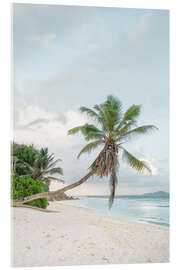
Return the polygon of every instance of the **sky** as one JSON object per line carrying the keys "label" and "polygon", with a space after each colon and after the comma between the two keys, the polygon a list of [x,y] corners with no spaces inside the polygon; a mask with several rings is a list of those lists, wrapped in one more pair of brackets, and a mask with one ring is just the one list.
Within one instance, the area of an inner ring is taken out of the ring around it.
{"label": "sky", "polygon": [[[16,142],[21,143],[33,144],[38,147],[48,147],[50,153],[54,153],[56,158],[62,158],[60,165],[64,172],[63,178],[67,184],[77,181],[87,173],[89,167],[101,149],[99,148],[90,155],[82,155],[79,160],[76,156],[86,143],[81,135],[67,136],[67,131],[77,125],[83,124],[90,121],[78,111],[81,106],[92,107],[96,104],[103,103],[109,94],[116,96],[122,101],[124,112],[133,104],[142,105],[142,113],[139,119],[139,125],[150,124],[156,125],[159,130],[145,136],[140,136],[126,145],[127,150],[139,158],[148,162],[153,171],[152,175],[144,174],[138,174],[121,161],[119,163],[117,194],[140,194],[146,192],[162,191],[169,191],[169,12],[165,10],[154,10],[96,7],[26,4],[13,4],[13,11],[13,92],[13,137]],[[79,187],[73,190],[71,194],[109,194],[108,179],[99,179],[95,176]]]}

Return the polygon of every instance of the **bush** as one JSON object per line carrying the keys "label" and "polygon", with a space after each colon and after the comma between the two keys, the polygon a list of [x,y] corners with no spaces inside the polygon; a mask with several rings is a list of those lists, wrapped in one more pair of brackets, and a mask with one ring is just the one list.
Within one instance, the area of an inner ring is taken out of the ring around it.
{"label": "bush", "polygon": [[[45,191],[49,191],[49,189],[46,185],[41,183],[39,180],[35,180],[30,177],[31,176],[21,177],[15,173],[13,173],[12,176],[11,188],[12,188],[11,192],[11,196],[13,200],[21,199],[27,196],[33,195],[34,194],[41,193]],[[34,200],[30,202],[26,203],[27,204],[29,205],[38,207],[46,209],[49,204],[47,199],[45,198],[39,198],[41,199]]]}
{"label": "bush", "polygon": [[31,166],[33,166],[35,161],[37,157],[38,151],[34,146],[35,145],[30,145],[18,144],[14,142],[13,141],[12,148],[12,156],[17,158],[18,160],[16,164],[16,173],[20,175],[26,175],[31,173],[31,172],[28,168],[24,163],[26,163]]}

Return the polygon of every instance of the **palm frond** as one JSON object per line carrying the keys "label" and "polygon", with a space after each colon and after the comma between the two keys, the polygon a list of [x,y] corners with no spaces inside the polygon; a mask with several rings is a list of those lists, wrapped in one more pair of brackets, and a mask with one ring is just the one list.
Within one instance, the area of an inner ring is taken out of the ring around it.
{"label": "palm frond", "polygon": [[73,135],[79,132],[79,130],[80,132],[83,126],[78,126],[73,128],[69,130],[68,131],[68,135]]}
{"label": "palm frond", "polygon": [[128,139],[128,140],[135,137],[135,136],[143,134],[147,134],[155,130],[159,130],[158,129],[156,126],[152,125],[143,125],[145,126],[141,126],[131,130],[127,132],[121,134],[120,138],[123,139]]}
{"label": "palm frond", "polygon": [[100,130],[98,128],[91,124],[90,126],[90,124],[86,124],[82,127],[81,131],[87,141],[89,140],[96,139],[101,139],[105,138],[105,134]]}
{"label": "palm frond", "polygon": [[51,176],[47,176],[49,177],[43,178],[43,181],[49,180],[53,180],[58,182],[65,183],[65,181],[59,178],[53,177]]}
{"label": "palm frond", "polygon": [[60,159],[58,159],[48,165],[47,170],[55,166],[58,162],[63,161]]}
{"label": "palm frond", "polygon": [[115,130],[115,132],[116,136],[120,136],[119,137],[130,130],[132,127],[136,126],[136,121],[131,121],[129,122],[122,127],[122,128]]}
{"label": "palm frond", "polygon": [[47,163],[48,164],[54,160],[54,154],[50,154],[52,155],[48,155],[44,156],[44,158]]}
{"label": "palm frond", "polygon": [[54,174],[58,174],[63,175],[63,171],[62,168],[58,167],[54,168],[52,168],[43,172],[46,174],[50,174],[50,175]]}
{"label": "palm frond", "polygon": [[80,106],[80,111],[83,113],[85,113],[92,118],[95,119],[98,123],[102,124],[103,119],[102,118],[101,116],[92,109],[88,108],[84,106],[82,106],[81,108]]}
{"label": "palm frond", "polygon": [[77,127],[74,128],[68,131],[69,136],[70,134],[74,134],[80,131],[83,135],[85,139],[86,140],[88,141],[94,139],[102,139],[106,137],[105,133],[98,129],[98,128],[91,124],[85,124],[85,125]]}
{"label": "palm frond", "polygon": [[129,164],[130,167],[137,170],[139,172],[144,172],[142,171],[147,170],[151,175],[152,173],[152,172],[149,166],[144,162],[140,160],[139,160],[131,154],[124,148],[120,146],[120,147],[123,151],[122,159]]}
{"label": "palm frond", "polygon": [[100,119],[101,117],[101,122],[102,130],[105,132],[109,131],[108,130],[106,126],[104,116],[104,112],[103,105],[101,104],[99,105],[95,105],[93,108],[98,112]]}
{"label": "palm frond", "polygon": [[105,104],[101,104],[101,112],[103,120],[103,122],[102,120],[103,125],[102,127],[105,132],[107,132],[115,130],[115,126],[119,123],[121,115],[120,117],[120,114],[118,110],[116,110],[112,109],[108,104],[109,103],[103,103]]}
{"label": "palm frond", "polygon": [[110,95],[106,97],[108,98],[107,99],[105,103],[103,104],[106,106],[107,106],[113,110],[119,112],[119,113],[122,112],[122,104],[121,102],[118,98],[111,95]]}
{"label": "palm frond", "polygon": [[24,166],[28,168],[31,173],[33,173],[34,172],[36,168],[35,168],[28,163],[24,161],[19,159],[19,162],[23,164]]}
{"label": "palm frond", "polygon": [[125,112],[124,116],[124,120],[129,121],[130,121],[134,120],[138,118],[141,112],[141,105],[133,105]]}
{"label": "palm frond", "polygon": [[125,113],[123,118],[122,120],[117,127],[116,130],[118,130],[128,123],[130,121],[136,121],[136,120],[139,116],[141,112],[141,105],[132,105]]}
{"label": "palm frond", "polygon": [[98,146],[105,143],[105,141],[103,140],[97,140],[95,141],[90,143],[85,146],[80,152],[77,157],[78,158],[82,155],[80,154],[87,153],[91,153],[92,149],[93,150]]}
{"label": "palm frond", "polygon": [[115,130],[115,126],[118,124],[122,117],[122,105],[119,99],[111,95],[110,94],[107,98],[106,102],[103,105],[102,103],[103,112],[106,124],[108,130],[111,131]]}
{"label": "palm frond", "polygon": [[41,148],[40,151],[39,151],[41,156],[46,156],[48,153],[48,148],[46,146],[45,148]]}
{"label": "palm frond", "polygon": [[112,118],[108,109],[106,108],[104,108],[103,112],[104,124],[106,128],[106,130],[111,131],[113,130],[113,125]]}

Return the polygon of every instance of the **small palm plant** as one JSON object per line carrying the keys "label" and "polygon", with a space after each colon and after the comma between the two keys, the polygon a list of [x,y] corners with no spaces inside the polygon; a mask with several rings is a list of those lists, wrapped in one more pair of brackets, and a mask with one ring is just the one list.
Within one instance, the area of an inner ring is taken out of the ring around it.
{"label": "small palm plant", "polygon": [[56,167],[56,164],[60,161],[62,161],[59,159],[55,160],[54,158],[54,154],[49,155],[48,150],[48,148],[42,148],[33,152],[33,157],[31,151],[32,146],[28,146],[30,147],[25,147],[29,150],[28,155],[29,153],[28,159],[23,159],[23,156],[20,158],[13,156],[13,161],[12,159],[13,165],[13,171],[16,172],[16,165],[17,163],[21,165],[20,169],[24,169],[25,174],[21,174],[22,177],[29,175],[35,180],[39,180],[49,186],[52,179],[53,180],[58,181],[64,183],[64,180],[54,176],[55,175],[63,175],[63,171],[61,167]]}
{"label": "small palm plant", "polygon": [[38,155],[34,162],[33,166],[30,168],[31,170],[32,175],[34,179],[37,179],[43,182],[49,186],[52,179],[53,180],[59,181],[63,183],[64,183],[64,180],[61,179],[54,176],[52,175],[63,175],[63,171],[61,167],[56,167],[56,165],[61,159],[54,160],[54,154],[49,155],[48,150],[48,148],[41,148]]}
{"label": "small palm plant", "polygon": [[112,206],[114,199],[117,182],[118,154],[121,154],[122,159],[128,163],[130,167],[137,170],[138,172],[142,172],[145,170],[151,173],[150,167],[143,161],[138,159],[134,156],[126,149],[124,148],[124,144],[137,135],[146,134],[150,131],[157,129],[154,125],[145,125],[138,127],[137,124],[137,120],[141,112],[141,105],[132,105],[123,115],[122,109],[122,105],[118,98],[111,95],[109,95],[104,103],[99,105],[95,105],[92,109],[82,106],[79,110],[83,113],[86,113],[89,117],[95,121],[97,125],[90,124],[86,124],[79,126],[73,128],[68,131],[68,134],[71,135],[81,132],[87,142],[88,141],[90,142],[82,149],[78,155],[78,159],[83,153],[89,153],[95,149],[99,146],[103,146],[102,150],[97,157],[90,167],[91,170],[88,176],[96,175],[102,178],[106,176],[110,176],[110,185],[111,189],[109,201],[109,209]]}

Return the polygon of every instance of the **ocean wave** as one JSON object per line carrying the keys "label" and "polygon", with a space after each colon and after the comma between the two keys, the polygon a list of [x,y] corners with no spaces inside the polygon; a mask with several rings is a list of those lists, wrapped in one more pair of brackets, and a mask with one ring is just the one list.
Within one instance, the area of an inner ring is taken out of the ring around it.
{"label": "ocean wave", "polygon": [[139,221],[152,224],[163,226],[169,227],[169,223],[164,221],[165,222],[157,221],[158,220],[154,221],[153,219],[153,221],[146,219],[139,219]]}
{"label": "ocean wave", "polygon": [[166,226],[169,227],[169,224],[165,222],[161,222],[155,221],[157,222],[153,221],[146,221],[149,223],[162,226]]}

